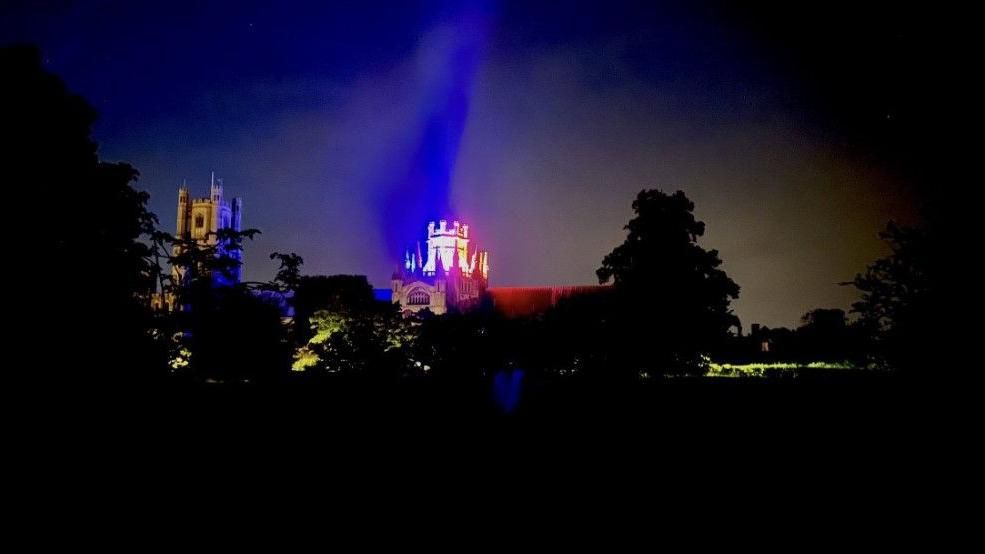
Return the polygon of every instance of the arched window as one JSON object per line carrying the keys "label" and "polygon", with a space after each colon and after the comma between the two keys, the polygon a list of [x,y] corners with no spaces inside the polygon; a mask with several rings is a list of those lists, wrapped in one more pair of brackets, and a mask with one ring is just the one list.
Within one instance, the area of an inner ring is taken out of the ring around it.
{"label": "arched window", "polygon": [[429,294],[425,291],[421,289],[415,289],[408,295],[409,305],[430,305],[430,298]]}
{"label": "arched window", "polygon": [[195,217],[195,227],[198,228],[203,228],[204,226],[204,216],[200,214]]}

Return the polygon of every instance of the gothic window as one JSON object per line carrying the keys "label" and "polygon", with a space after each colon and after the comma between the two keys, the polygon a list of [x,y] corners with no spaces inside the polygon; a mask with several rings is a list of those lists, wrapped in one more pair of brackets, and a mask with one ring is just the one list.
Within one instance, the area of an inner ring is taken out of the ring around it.
{"label": "gothic window", "polygon": [[430,297],[428,293],[423,290],[419,289],[415,289],[409,294],[408,299],[410,305],[430,305]]}
{"label": "gothic window", "polygon": [[195,218],[195,227],[198,228],[203,228],[204,226],[204,216],[202,215],[197,215]]}

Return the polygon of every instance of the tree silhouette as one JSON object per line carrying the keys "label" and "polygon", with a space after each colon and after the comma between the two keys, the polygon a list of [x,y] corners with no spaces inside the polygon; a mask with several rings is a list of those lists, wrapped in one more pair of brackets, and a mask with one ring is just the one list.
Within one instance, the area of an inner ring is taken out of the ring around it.
{"label": "tree silhouette", "polygon": [[[303,260],[296,254],[272,253],[271,258],[281,261],[281,268],[272,282],[234,282],[233,276],[242,263],[240,254],[244,241],[260,233],[255,229],[241,230],[221,229],[206,237],[213,240],[202,241],[158,231],[152,237],[156,273],[164,293],[173,298],[178,309],[158,317],[160,335],[170,337],[171,365],[177,374],[200,380],[231,382],[275,381],[287,375],[291,361],[291,346],[287,325],[282,321],[284,304],[290,305],[291,296],[300,281],[299,272]],[[167,264],[178,270],[168,272]]]}
{"label": "tree silhouette", "polygon": [[622,366],[646,374],[674,372],[702,373],[701,356],[726,338],[730,328],[739,322],[730,309],[730,301],[738,297],[739,287],[719,268],[722,263],[716,250],[705,250],[696,243],[704,233],[705,225],[693,216],[694,205],[680,190],[671,195],[658,190],[644,190],[639,193],[632,206],[636,215],[626,226],[628,235],[625,241],[604,258],[597,272],[600,284],[613,282],[616,292],[616,312],[613,317],[612,338]]}
{"label": "tree silhouette", "polygon": [[173,298],[176,305],[185,311],[191,311],[196,296],[219,285],[228,284],[270,288],[274,286],[266,283],[235,283],[235,271],[242,266],[241,255],[244,240],[252,239],[261,232],[256,229],[237,230],[225,228],[207,234],[204,241],[191,238],[175,236],[168,232],[157,230],[151,233],[151,250],[148,259],[157,283],[163,293]]}
{"label": "tree silhouette", "polygon": [[933,349],[928,346],[935,343],[940,319],[936,314],[939,308],[934,285],[933,272],[935,268],[932,238],[925,230],[909,227],[901,227],[891,221],[880,235],[889,245],[891,254],[874,262],[851,282],[861,292],[862,298],[853,305],[853,310],[861,316],[861,322],[871,334],[876,352],[895,368],[910,372],[929,369],[935,366]]}
{"label": "tree silhouette", "polygon": [[278,292],[284,293],[291,292],[296,292],[301,282],[301,276],[300,269],[304,262],[303,258],[295,253],[282,253],[274,252],[269,255],[271,260],[278,260],[280,265],[272,284]]}
{"label": "tree silhouette", "polygon": [[122,384],[149,377],[155,368],[164,369],[164,357],[152,335],[148,298],[153,288],[153,273],[146,238],[152,233],[157,220],[145,207],[149,195],[130,186],[139,173],[129,165],[99,162],[96,144],[89,135],[97,114],[85,100],[71,93],[60,79],[44,70],[38,49],[27,46],[0,47],[0,72],[4,85],[0,90],[0,115],[7,138],[3,163],[8,205],[13,207],[18,225],[12,231],[17,237],[7,255],[19,272],[14,310],[25,320],[19,327],[27,331],[23,344],[46,353],[37,372],[53,371],[59,379],[75,382],[99,381],[104,390],[106,383]]}
{"label": "tree silhouette", "polygon": [[291,357],[291,347],[287,340],[287,330],[281,319],[281,311],[278,304],[255,294],[245,286],[213,287],[200,290],[191,309],[173,314],[181,331],[180,347],[190,354],[189,365],[178,374],[188,375],[198,380],[211,379],[226,382],[270,382],[278,380],[287,374]]}
{"label": "tree silhouette", "polygon": [[849,321],[844,310],[838,309],[814,309],[804,314],[801,320],[802,324],[796,331],[797,343],[797,358],[806,361],[849,361],[857,363],[863,363],[862,326]]}

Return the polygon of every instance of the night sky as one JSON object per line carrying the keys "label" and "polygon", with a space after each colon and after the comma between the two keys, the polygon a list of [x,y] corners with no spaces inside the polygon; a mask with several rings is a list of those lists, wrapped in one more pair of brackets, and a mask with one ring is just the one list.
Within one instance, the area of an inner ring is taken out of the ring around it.
{"label": "night sky", "polygon": [[702,246],[719,249],[727,272],[743,288],[734,308],[744,324],[796,325],[803,312],[818,307],[849,307],[854,290],[839,285],[885,252],[877,234],[889,219],[918,221],[910,136],[920,132],[914,100],[924,93],[918,15],[832,2],[795,12],[779,3],[745,2],[741,7],[718,3],[436,2],[184,2],[7,2],[0,23],[0,42],[25,41],[40,44],[47,67],[95,105],[101,115],[94,131],[103,160],[131,162],[142,174],[137,186],[152,193],[151,207],[167,230],[174,227],[177,186],[186,178],[194,196],[207,196],[210,170],[224,179],[226,194],[244,197],[244,226],[262,229],[263,235],[247,246],[245,276],[253,281],[273,277],[270,251],[294,251],[304,256],[307,274],[364,273],[376,287],[384,287],[406,244],[422,238],[427,219],[443,214],[470,223],[479,246],[490,251],[491,285],[592,284],[602,257],[623,240],[634,194],[643,188],[684,189],[708,227]]}

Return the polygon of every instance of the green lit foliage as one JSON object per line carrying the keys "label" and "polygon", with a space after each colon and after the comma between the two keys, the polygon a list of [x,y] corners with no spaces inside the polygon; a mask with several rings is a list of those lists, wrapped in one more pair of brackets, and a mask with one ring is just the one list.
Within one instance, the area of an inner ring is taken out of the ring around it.
{"label": "green lit foliage", "polygon": [[296,351],[292,368],[296,371],[303,371],[315,374],[345,374],[351,376],[392,379],[413,371],[416,367],[412,355],[416,333],[416,321],[402,317],[394,305],[378,305],[366,310],[347,310],[341,309],[316,311],[309,319],[313,334],[306,344]]}
{"label": "green lit foliage", "polygon": [[189,367],[192,353],[188,348],[181,345],[179,340],[175,340],[176,346],[174,354],[169,359],[169,364],[172,369],[176,371],[184,370]]}
{"label": "green lit foliage", "polygon": [[321,359],[313,348],[306,345],[306,346],[301,347],[295,352],[292,364],[292,371],[301,372],[316,368]]}
{"label": "green lit foliage", "polygon": [[735,378],[744,377],[759,378],[784,375],[796,376],[805,372],[823,370],[836,370],[840,371],[859,370],[858,366],[850,362],[833,362],[816,361],[812,362],[782,362],[737,364],[709,362],[707,376],[712,377],[731,377]]}
{"label": "green lit foliage", "polygon": [[309,322],[315,312],[320,310],[348,314],[356,314],[371,311],[376,303],[373,294],[373,289],[366,277],[361,275],[299,276],[293,274],[289,271],[291,260],[287,260],[287,266],[282,258],[282,273],[278,274],[279,278],[288,269],[285,279],[294,283],[294,295],[292,300],[295,313],[294,341],[299,346],[306,344],[314,332]]}
{"label": "green lit foliage", "polygon": [[309,344],[316,345],[323,344],[334,335],[344,330],[353,318],[349,315],[338,312],[334,312],[327,310],[320,310],[310,318],[311,326],[314,332],[314,336],[309,340]]}

